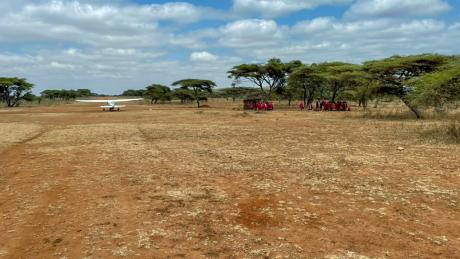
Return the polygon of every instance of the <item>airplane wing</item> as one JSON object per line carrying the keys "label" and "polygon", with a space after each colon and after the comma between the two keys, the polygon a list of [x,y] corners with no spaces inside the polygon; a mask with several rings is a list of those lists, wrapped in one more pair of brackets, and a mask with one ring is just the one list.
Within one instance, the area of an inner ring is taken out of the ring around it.
{"label": "airplane wing", "polygon": [[77,102],[88,103],[106,103],[110,101],[111,100],[76,100]]}
{"label": "airplane wing", "polygon": [[133,99],[121,99],[103,100],[76,100],[77,102],[88,103],[101,103],[116,102],[114,103],[121,102],[125,102],[136,101],[145,100],[142,98],[137,98]]}
{"label": "airplane wing", "polygon": [[137,98],[133,99],[115,99],[110,101],[117,102],[125,102],[136,101],[145,100],[142,98]]}

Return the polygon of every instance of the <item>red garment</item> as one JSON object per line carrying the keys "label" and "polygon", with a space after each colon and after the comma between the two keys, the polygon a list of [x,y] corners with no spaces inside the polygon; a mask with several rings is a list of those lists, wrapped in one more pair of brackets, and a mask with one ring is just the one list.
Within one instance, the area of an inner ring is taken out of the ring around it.
{"label": "red garment", "polygon": [[303,102],[300,102],[299,106],[300,110],[304,110],[305,106]]}

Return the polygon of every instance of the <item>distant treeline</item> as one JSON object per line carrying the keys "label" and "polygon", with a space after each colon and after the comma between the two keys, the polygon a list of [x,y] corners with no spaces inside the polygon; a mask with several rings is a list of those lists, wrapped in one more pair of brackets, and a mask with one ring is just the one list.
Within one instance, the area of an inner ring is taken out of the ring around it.
{"label": "distant treeline", "polygon": [[[195,100],[195,97],[192,90],[180,88],[172,89],[167,86],[154,84],[156,85],[147,86],[145,89],[130,89],[125,91],[120,95],[125,96],[130,96],[143,97],[149,99],[151,103],[166,102],[175,99],[181,100],[181,104]],[[241,99],[254,97],[259,95],[260,93],[259,89],[252,87],[229,87],[227,88],[223,88],[215,89],[209,93],[202,93],[200,97],[202,100],[206,100],[208,98],[222,98],[231,99],[234,101],[237,99]]]}
{"label": "distant treeline", "polygon": [[99,96],[99,94],[93,93],[91,90],[87,89],[79,89],[75,90],[71,89],[70,90],[64,89],[60,89],[62,90],[45,90],[41,92],[41,98],[44,98],[52,100],[67,100],[65,101],[71,100],[82,97],[86,97]]}
{"label": "distant treeline", "polygon": [[[232,87],[215,90],[216,84],[210,80],[200,79],[184,79],[171,84],[178,88],[172,89],[167,86],[156,84],[149,85],[143,89],[123,91],[122,96],[141,96],[149,99],[151,103],[168,102],[174,99],[178,99],[183,103],[194,101],[199,105],[200,100],[205,100],[209,97],[230,98],[234,100],[241,98],[256,98],[265,100],[282,99],[290,101],[301,99],[307,107],[315,100],[327,99],[332,102],[350,100],[355,101],[365,109],[371,100],[383,98],[398,98],[420,119],[423,108],[434,108],[438,111],[443,111],[450,107],[457,107],[460,97],[460,56],[450,56],[434,54],[424,54],[407,56],[393,56],[385,59],[368,61],[361,64],[356,64],[341,62],[326,62],[314,64],[305,64],[297,60],[285,63],[275,57],[262,64],[241,64],[233,67],[228,73],[228,78],[233,79]],[[27,101],[35,99],[31,92],[33,85],[23,78],[0,78],[0,101],[9,106],[18,106],[23,100]],[[41,97],[53,100],[70,100],[81,97],[97,96],[88,89],[78,89],[76,90],[46,90],[41,93]],[[256,87],[239,87],[248,83]]]}

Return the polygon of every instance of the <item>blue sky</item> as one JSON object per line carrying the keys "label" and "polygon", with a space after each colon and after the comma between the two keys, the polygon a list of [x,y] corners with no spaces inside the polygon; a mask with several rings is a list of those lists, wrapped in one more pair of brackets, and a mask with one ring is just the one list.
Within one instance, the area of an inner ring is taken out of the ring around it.
{"label": "blue sky", "polygon": [[169,85],[174,81],[185,78],[204,78],[216,81],[221,88],[231,84],[225,73],[233,66],[242,63],[260,63],[277,56],[285,61],[299,59],[306,63],[339,60],[358,63],[365,60],[382,58],[395,54],[405,55],[432,52],[447,54],[460,54],[460,1],[446,0],[224,0],[214,1],[90,0],[1,0],[0,8],[0,76],[14,76],[25,77],[36,85],[35,93],[48,89],[73,88],[89,88],[100,93],[117,94],[128,88],[141,88],[153,83]]}

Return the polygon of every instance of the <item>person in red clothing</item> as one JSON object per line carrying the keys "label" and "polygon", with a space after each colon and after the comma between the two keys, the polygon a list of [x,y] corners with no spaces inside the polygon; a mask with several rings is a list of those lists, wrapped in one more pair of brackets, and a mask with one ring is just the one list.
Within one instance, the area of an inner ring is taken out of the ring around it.
{"label": "person in red clothing", "polygon": [[274,108],[273,103],[271,102],[269,102],[268,104],[268,108],[271,112]]}
{"label": "person in red clothing", "polygon": [[304,102],[300,102],[299,104],[299,108],[302,112],[305,108]]}

